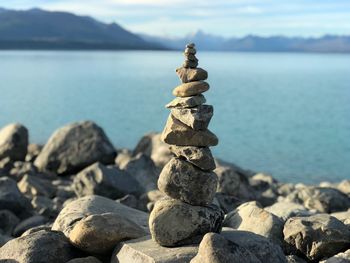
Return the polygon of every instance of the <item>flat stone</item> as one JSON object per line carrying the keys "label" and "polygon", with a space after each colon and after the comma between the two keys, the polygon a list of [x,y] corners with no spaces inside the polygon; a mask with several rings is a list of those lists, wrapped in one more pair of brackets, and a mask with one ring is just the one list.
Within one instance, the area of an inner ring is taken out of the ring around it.
{"label": "flat stone", "polygon": [[186,59],[184,63],[183,62],[183,67],[188,68],[196,68],[198,65],[198,61],[193,61]]}
{"label": "flat stone", "polygon": [[166,105],[166,108],[190,108],[198,106],[204,104],[206,101],[205,97],[201,94],[198,95],[189,97],[180,98],[179,96]]}
{"label": "flat stone", "polygon": [[207,171],[211,171],[215,169],[216,167],[215,161],[209,148],[207,147],[180,146],[172,145],[171,145],[169,149],[173,153],[178,157],[182,157],[184,158],[189,162],[203,170]]}
{"label": "flat stone", "polygon": [[196,81],[194,82],[184,83],[176,87],[173,91],[173,95],[177,97],[188,97],[200,94],[209,90],[209,85],[207,82],[201,81]]}
{"label": "flat stone", "polygon": [[198,244],[205,234],[211,232],[218,232],[221,230],[221,226],[224,215],[223,211],[215,205],[205,206],[206,207],[198,206],[193,206],[178,200],[167,198],[157,201],[150,215],[149,221],[149,225],[153,240],[155,240],[159,245],[170,247],[189,244]]}
{"label": "flat stone", "polygon": [[181,67],[175,70],[182,83],[186,83],[196,81],[202,81],[207,79],[208,77],[208,72],[205,70],[201,68],[196,68],[194,69]]}
{"label": "flat stone", "polygon": [[28,132],[27,128],[20,124],[16,123],[14,124],[10,124],[4,127],[0,131],[0,160],[7,157],[14,161],[24,161],[25,157],[27,153],[28,141]]}
{"label": "flat stone", "polygon": [[294,247],[296,251],[306,256],[310,261],[320,261],[343,251],[350,247],[350,229],[337,219],[327,214],[319,214],[308,217],[295,217],[288,219],[284,226],[284,240],[293,247]]}
{"label": "flat stone", "polygon": [[284,221],[278,217],[266,211],[262,208],[254,201],[242,204],[233,211],[226,215],[223,225],[234,229],[248,231],[261,235],[278,244],[281,245],[283,240],[283,231]]}
{"label": "flat stone", "polygon": [[158,244],[149,236],[138,239],[132,240],[125,242],[121,243],[116,247],[114,251],[111,259],[111,263],[189,263],[192,258],[196,255],[198,250],[198,246],[192,245],[171,248],[167,247],[163,247]]}
{"label": "flat stone", "polygon": [[173,158],[166,164],[161,173],[158,180],[158,186],[159,190],[171,197],[182,201],[192,205],[199,205],[203,206],[212,203],[217,187],[217,175],[213,172],[207,172],[203,171],[186,161],[177,158]]}
{"label": "flat stone", "polygon": [[69,237],[70,241],[73,245],[86,252],[93,254],[107,254],[111,252],[120,241],[139,238],[147,235],[147,233],[138,225],[121,214],[111,213],[104,213],[106,214],[95,215],[91,215],[79,221],[74,227],[70,233]]}
{"label": "flat stone", "polygon": [[213,106],[209,105],[202,105],[200,106],[188,109],[181,109],[175,108],[171,109],[171,112],[174,117],[186,125],[190,127],[195,130],[203,130],[207,129],[208,126],[211,119],[213,115]]}
{"label": "flat stone", "polygon": [[196,131],[187,126],[179,121],[174,117],[170,114],[165,127],[162,134],[162,140],[166,143],[171,145],[184,146],[193,146],[202,147],[215,146],[218,144],[218,140],[217,136],[208,130],[200,130]]}
{"label": "flat stone", "polygon": [[59,214],[54,223],[52,227],[53,230],[62,231],[68,238],[71,231],[75,225],[82,219],[90,215],[99,214],[110,213],[114,213],[122,215],[128,218],[135,223],[142,227],[145,231],[149,231],[148,228],[148,214],[144,212],[125,206],[110,199],[99,196],[93,195],[80,198],[71,202],[66,205]]}

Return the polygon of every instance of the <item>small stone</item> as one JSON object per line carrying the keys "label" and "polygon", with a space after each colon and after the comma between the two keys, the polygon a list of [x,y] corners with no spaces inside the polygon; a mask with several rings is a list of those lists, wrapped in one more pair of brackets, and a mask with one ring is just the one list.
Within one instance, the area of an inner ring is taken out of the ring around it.
{"label": "small stone", "polygon": [[170,114],[166,125],[162,134],[162,140],[166,143],[171,145],[184,146],[194,146],[201,147],[216,146],[218,143],[218,139],[215,134],[208,130],[202,130],[196,131],[187,126],[179,121],[174,117]]}
{"label": "small stone", "polygon": [[198,61],[195,61],[187,60],[187,58],[183,64],[183,67],[188,68],[196,68],[198,65]]}
{"label": "small stone", "polygon": [[154,208],[150,214],[149,225],[153,240],[162,246],[172,247],[174,246],[199,243],[202,237],[209,232],[219,232],[221,228],[221,224],[224,217],[224,214],[221,209],[214,205],[204,207],[200,206],[192,206],[178,200],[166,198],[156,202]]}
{"label": "small stone", "polygon": [[350,229],[337,219],[327,214],[319,214],[308,217],[295,217],[288,219],[284,226],[284,240],[298,251],[307,257],[310,261],[319,261],[343,251],[350,246]]}
{"label": "small stone", "polygon": [[111,259],[111,263],[129,263],[133,262],[146,263],[189,263],[191,259],[195,256],[198,250],[198,246],[192,245],[171,248],[160,246],[149,236],[138,239],[124,242],[119,244],[114,251]]}
{"label": "small stone", "polygon": [[207,79],[208,77],[208,72],[201,68],[194,68],[196,69],[188,68],[181,67],[175,70],[182,83],[186,83],[196,81],[202,81]]}
{"label": "small stone", "polygon": [[211,119],[213,115],[213,107],[210,105],[202,105],[197,107],[188,109],[181,109],[175,108],[171,109],[171,112],[174,117],[186,125],[190,127],[195,130],[203,130],[207,129],[208,126]]}
{"label": "small stone", "polygon": [[208,147],[201,147],[185,146],[181,146],[171,145],[170,147],[170,151],[176,155],[178,157],[183,157],[189,162],[203,170],[207,171],[211,171],[215,169],[216,165],[214,159],[210,150]]}
{"label": "small stone", "polygon": [[182,84],[176,87],[173,91],[173,95],[177,97],[188,97],[200,94],[209,90],[209,85],[207,82],[201,81],[194,81],[196,82],[191,82]]}
{"label": "small stone", "polygon": [[113,250],[113,249],[120,241],[139,238],[148,234],[139,226],[122,215],[111,213],[104,213],[106,214],[95,215],[91,215],[79,221],[72,230],[69,235],[70,242],[75,246],[84,251],[93,254],[107,254]]}
{"label": "small stone", "polygon": [[284,223],[281,219],[274,215],[266,211],[262,208],[254,201],[252,201],[241,205],[233,211],[226,215],[223,225],[234,229],[248,231],[258,234],[265,237],[278,244],[282,244],[283,238],[283,227]]}
{"label": "small stone", "polygon": [[202,206],[210,204],[213,200],[217,186],[217,177],[215,173],[202,171],[186,161],[174,157],[163,169],[158,180],[158,189],[171,197],[182,201],[192,205],[202,205]]}
{"label": "small stone", "polygon": [[10,124],[6,126],[0,130],[0,160],[9,157],[13,161],[24,161],[25,157],[27,153],[28,141],[28,132],[27,128],[20,124]]}
{"label": "small stone", "polygon": [[194,43],[190,43],[186,45],[186,48],[195,48],[195,44]]}
{"label": "small stone", "polygon": [[262,263],[259,259],[247,249],[236,244],[226,239],[221,235],[214,233],[207,233],[203,238],[200,244],[198,254],[192,259],[190,263],[225,263],[242,262],[257,263]]}
{"label": "small stone", "polygon": [[195,55],[191,54],[185,54],[186,60],[188,60],[192,62],[198,62],[199,61]]}
{"label": "small stone", "polygon": [[201,94],[198,95],[189,97],[186,97],[182,98],[178,97],[173,100],[168,104],[165,106],[168,108],[190,108],[198,106],[204,104],[206,101],[205,97]]}
{"label": "small stone", "polygon": [[186,54],[191,54],[195,55],[196,53],[196,49],[194,48],[186,48],[184,52]]}

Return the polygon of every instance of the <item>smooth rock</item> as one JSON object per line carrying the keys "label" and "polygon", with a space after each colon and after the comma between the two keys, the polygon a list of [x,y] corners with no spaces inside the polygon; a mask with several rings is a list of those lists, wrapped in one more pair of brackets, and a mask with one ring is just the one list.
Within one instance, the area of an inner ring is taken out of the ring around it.
{"label": "smooth rock", "polygon": [[173,91],[173,95],[177,97],[188,97],[197,95],[205,92],[209,90],[209,85],[207,82],[201,81],[194,81],[196,82],[191,82],[182,84],[176,87]]}
{"label": "smooth rock", "polygon": [[195,55],[196,53],[196,49],[194,48],[186,48],[184,52],[186,54],[191,54]]}
{"label": "smooth rock", "polygon": [[16,214],[17,216],[26,212],[30,209],[30,203],[18,189],[16,181],[13,180],[7,177],[1,177],[0,180],[0,210],[9,210]]}
{"label": "smooth rock", "polygon": [[181,67],[175,70],[182,83],[185,83],[197,81],[202,81],[207,79],[208,77],[208,72],[205,70],[201,68],[198,68],[194,69]]}
{"label": "smooth rock", "polygon": [[25,157],[27,153],[28,141],[28,132],[27,128],[20,124],[16,123],[17,124],[10,124],[4,127],[0,131],[0,160],[9,157],[13,161],[24,161]]}
{"label": "smooth rock", "polygon": [[[172,155],[169,149],[169,146],[161,140],[161,133],[149,133],[142,137],[133,151],[132,154],[133,157],[137,156],[140,152],[148,156],[153,160],[154,164],[158,167],[163,167],[172,157]],[[121,168],[126,166],[127,164],[130,160],[128,160]]]}
{"label": "smooth rock", "polygon": [[224,214],[221,209],[214,205],[204,207],[198,206],[192,206],[178,200],[168,198],[157,201],[150,215],[149,221],[149,225],[153,240],[155,240],[159,245],[170,247],[188,244],[199,243],[202,237],[209,232],[219,232],[220,230]]}
{"label": "smooth rock", "polygon": [[164,142],[172,145],[183,146],[194,146],[201,147],[216,146],[218,143],[218,139],[215,134],[214,134],[208,130],[201,131],[203,130],[196,131],[185,125],[179,121],[170,114],[168,120],[164,129],[161,137]]}
{"label": "smooth rock", "polygon": [[207,129],[211,119],[213,115],[213,107],[210,105],[202,105],[194,108],[182,109],[175,108],[171,109],[171,114],[178,120],[195,130],[203,130]]}
{"label": "smooth rock", "polygon": [[331,213],[330,215],[336,218],[341,221],[345,224],[350,226],[350,209],[347,209],[349,210],[343,212],[339,212]]}
{"label": "smooth rock", "polygon": [[147,235],[146,231],[135,223],[127,218],[125,216],[113,213],[105,213],[103,214],[91,215],[79,221],[72,230],[69,235],[70,242],[75,246],[84,251],[93,254],[107,254],[113,250],[120,241],[139,238]]}
{"label": "smooth rock", "polygon": [[55,195],[56,191],[55,187],[52,185],[50,181],[41,179],[36,176],[32,175],[27,175],[27,174],[23,176],[23,178],[18,183],[17,185],[19,190],[25,195],[31,198],[35,196],[43,196],[51,198]]}
{"label": "smooth rock", "polygon": [[72,248],[67,238],[63,234],[59,232],[47,231],[42,230],[33,234],[11,240],[4,245],[0,249],[0,262],[4,262],[35,263],[61,263],[66,262],[73,258]]}
{"label": "smooth rock", "polygon": [[133,195],[128,194],[123,197],[116,200],[116,202],[120,203],[126,206],[137,209],[139,208],[138,202],[140,201]]}
{"label": "smooth rock", "polygon": [[305,216],[309,216],[315,214],[315,213],[308,210],[303,206],[303,205],[292,202],[282,201],[281,202],[277,202],[271,206],[265,207],[264,209],[269,212],[277,216],[284,221],[292,217]]}
{"label": "smooth rock", "polygon": [[24,161],[33,163],[37,157],[40,153],[43,147],[42,145],[36,144],[29,144],[27,148],[27,154]]}
{"label": "smooth rock", "polygon": [[54,172],[60,175],[75,173],[96,162],[100,162],[104,164],[113,164],[116,155],[116,151],[102,129],[94,123],[89,121],[85,121],[67,125],[55,131],[48,141],[35,161],[35,165],[41,170],[46,170]]}
{"label": "smooth rock", "polygon": [[348,194],[346,195],[350,196],[350,180],[344,180],[340,182],[337,187],[338,189],[339,190],[345,194]]}
{"label": "smooth rock", "polygon": [[38,170],[34,165],[33,163],[27,162],[17,161],[13,163],[13,167],[10,168],[9,174],[11,178],[17,181],[19,181],[26,175],[38,177],[42,177]]}
{"label": "smooth rock", "polygon": [[217,192],[215,195],[214,201],[218,203],[217,204],[225,213],[226,214],[234,210],[240,205],[245,202],[237,198],[237,197],[221,193]]}
{"label": "smooth rock", "polygon": [[278,244],[282,244],[283,238],[283,230],[284,222],[278,217],[268,212],[262,208],[254,201],[245,203],[236,208],[235,210],[226,215],[223,226],[228,227],[239,230],[248,231],[261,235]]}
{"label": "smooth rock", "polygon": [[218,234],[214,233],[207,233],[203,238],[200,244],[198,254],[192,259],[190,263],[224,263],[241,262],[254,263],[262,263],[258,258],[247,249],[236,244],[226,239],[222,236]]}
{"label": "smooth rock", "polygon": [[261,262],[266,263],[287,263],[286,258],[280,246],[270,241],[266,238],[260,235],[255,234],[251,232],[245,231],[234,230],[230,228],[223,228],[222,234],[225,238],[238,245],[244,247],[256,256]]}
{"label": "smooth rock", "polygon": [[194,61],[187,59],[186,59],[182,66],[185,68],[196,68],[198,65],[198,61]]}
{"label": "smooth rock", "polygon": [[111,263],[189,263],[191,259],[195,256],[198,250],[198,246],[192,245],[169,248],[170,247],[163,247],[158,244],[152,240],[150,236],[141,238],[120,243],[113,252],[112,256]]}
{"label": "smooth rock", "polygon": [[166,105],[166,108],[191,108],[199,106],[205,103],[206,101],[205,97],[201,94],[198,95],[189,97],[180,98],[179,96]]}
{"label": "smooth rock", "polygon": [[26,231],[32,228],[43,225],[47,223],[48,219],[42,216],[38,215],[34,215],[34,216],[27,218],[21,222],[17,225],[13,232],[13,236],[17,237],[20,236]]}
{"label": "smooth rock", "polygon": [[47,231],[51,231],[51,228],[50,224],[44,224],[46,225],[41,225],[30,228],[23,233],[22,233],[21,237],[33,234],[34,233],[44,230]]}
{"label": "smooth rock", "polygon": [[65,263],[103,263],[98,259],[94,257],[90,256],[89,257],[81,258],[76,258],[71,260]]}
{"label": "smooth rock", "polygon": [[158,186],[159,190],[171,197],[182,201],[192,205],[199,205],[204,206],[210,204],[214,197],[217,186],[217,175],[213,172],[207,172],[203,171],[186,161],[174,157],[163,169],[158,180]]}
{"label": "smooth rock", "polygon": [[159,171],[150,157],[142,153],[140,153],[128,161],[123,169],[132,177],[138,182],[141,188],[142,192],[145,192],[157,189],[157,182]]}
{"label": "smooth rock", "polygon": [[306,256],[309,260],[318,261],[330,257],[342,251],[350,246],[350,229],[343,224],[342,222],[327,214],[318,214],[308,217],[295,217],[288,219],[284,226],[284,240],[296,249],[296,251]]}
{"label": "smooth rock", "polygon": [[20,221],[18,217],[10,211],[8,210],[0,210],[0,235],[1,233],[8,236],[11,236],[14,229],[15,229],[16,225],[18,225]]}
{"label": "smooth rock", "polygon": [[206,171],[211,171],[215,169],[216,165],[214,159],[210,150],[208,147],[201,147],[185,146],[181,146],[171,145],[169,149],[174,154],[178,157],[180,157],[184,158],[189,162],[199,168]]}
{"label": "smooth rock", "polygon": [[2,235],[0,232],[0,248],[4,245],[13,238],[9,237],[11,236],[8,236]]}
{"label": "smooth rock", "polygon": [[143,228],[146,231],[148,231],[148,214],[144,212],[125,206],[105,197],[98,196],[92,195],[94,196],[88,196],[77,199],[66,204],[56,219],[52,227],[53,230],[62,231],[67,237],[76,224],[82,219],[90,215],[98,214],[111,213],[115,213],[124,216]]}
{"label": "smooth rock", "polygon": [[184,53],[185,57],[185,59],[190,61],[197,62],[198,62],[198,58],[193,54]]}
{"label": "smooth rock", "polygon": [[286,197],[286,200],[302,204],[308,209],[315,209],[322,213],[331,213],[341,211],[347,211],[350,207],[350,198],[345,194],[338,190],[333,188],[321,187],[305,186],[301,186],[293,192]]}
{"label": "smooth rock", "polygon": [[126,172],[115,167],[107,167],[100,163],[95,163],[78,173],[74,178],[73,184],[73,188],[77,196],[80,197],[91,195],[98,195],[107,197],[111,199],[121,198],[127,194],[137,194],[141,193],[141,187],[138,182],[131,175]]}
{"label": "smooth rock", "polygon": [[350,261],[350,249],[349,249],[342,253],[340,253],[323,261],[320,261],[320,263],[349,263]]}

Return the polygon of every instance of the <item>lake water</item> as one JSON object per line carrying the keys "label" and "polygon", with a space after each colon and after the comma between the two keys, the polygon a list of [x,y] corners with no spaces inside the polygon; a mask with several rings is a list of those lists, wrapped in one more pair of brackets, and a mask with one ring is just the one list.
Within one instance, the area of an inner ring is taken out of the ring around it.
{"label": "lake water", "polygon": [[[215,113],[209,128],[219,136],[220,144],[212,150],[216,156],[235,163],[245,168],[270,173],[282,181],[318,182],[322,180],[335,181],[350,177],[350,56],[330,54],[254,53],[231,53],[199,52],[200,66],[208,70],[211,88],[206,94],[208,104],[213,104]],[[163,107],[172,99],[171,90],[180,83],[173,69],[182,64],[182,54],[178,52],[63,52],[2,51],[0,55],[0,126],[13,122],[21,122],[29,128],[32,142],[44,143],[55,129],[69,122],[87,119],[93,120],[103,127],[110,138],[117,147],[133,148],[143,134],[152,131],[162,131],[169,111]]]}

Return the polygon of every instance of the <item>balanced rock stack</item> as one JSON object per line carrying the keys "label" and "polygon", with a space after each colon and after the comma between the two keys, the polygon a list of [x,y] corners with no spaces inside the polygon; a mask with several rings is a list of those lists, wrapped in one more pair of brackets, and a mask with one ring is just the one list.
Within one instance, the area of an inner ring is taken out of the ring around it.
{"label": "balanced rock stack", "polygon": [[220,232],[224,215],[220,208],[212,204],[217,187],[218,178],[214,171],[215,163],[209,147],[218,145],[218,137],[207,129],[213,114],[213,106],[204,104],[206,100],[202,93],[209,89],[209,84],[204,81],[208,76],[207,72],[201,68],[197,68],[198,60],[195,55],[196,51],[194,44],[188,44],[184,54],[186,59],[182,67],[176,70],[177,74],[183,83],[173,90],[173,95],[177,97],[166,106],[172,110],[162,134],[162,140],[170,145],[170,149],[174,156],[164,167],[158,179],[158,189],[168,196],[157,202],[152,211],[149,221],[152,237],[158,244],[169,247],[187,244],[197,243],[207,232]]}

